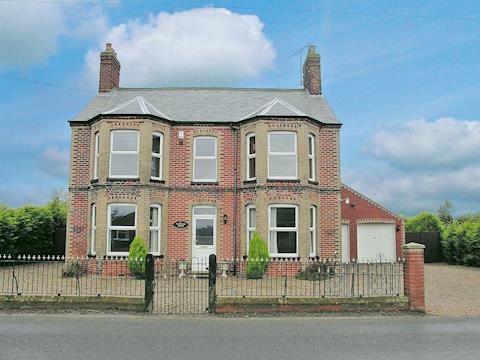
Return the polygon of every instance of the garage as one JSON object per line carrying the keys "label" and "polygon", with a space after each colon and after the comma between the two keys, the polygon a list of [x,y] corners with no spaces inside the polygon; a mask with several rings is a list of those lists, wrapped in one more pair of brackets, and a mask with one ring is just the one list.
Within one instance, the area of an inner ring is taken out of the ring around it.
{"label": "garage", "polygon": [[377,223],[362,223],[357,225],[357,247],[358,257],[360,261],[365,260],[377,260],[381,259],[390,260],[395,258],[395,224]]}

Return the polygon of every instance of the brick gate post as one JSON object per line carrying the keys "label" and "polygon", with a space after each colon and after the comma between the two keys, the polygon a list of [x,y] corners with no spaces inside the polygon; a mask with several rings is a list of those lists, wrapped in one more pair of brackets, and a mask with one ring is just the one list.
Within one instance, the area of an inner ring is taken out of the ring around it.
{"label": "brick gate post", "polygon": [[405,258],[404,271],[404,291],[409,300],[409,308],[414,311],[425,312],[425,295],[424,272],[424,252],[425,246],[417,243],[408,243],[402,246],[403,252]]}

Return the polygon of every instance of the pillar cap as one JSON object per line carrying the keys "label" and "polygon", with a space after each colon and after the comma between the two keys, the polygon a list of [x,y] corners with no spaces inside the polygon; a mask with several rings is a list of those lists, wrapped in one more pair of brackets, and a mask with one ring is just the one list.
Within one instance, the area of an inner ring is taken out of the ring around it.
{"label": "pillar cap", "polygon": [[425,245],[413,242],[412,242],[410,243],[409,243],[402,245],[402,249],[407,250],[423,250],[425,249]]}

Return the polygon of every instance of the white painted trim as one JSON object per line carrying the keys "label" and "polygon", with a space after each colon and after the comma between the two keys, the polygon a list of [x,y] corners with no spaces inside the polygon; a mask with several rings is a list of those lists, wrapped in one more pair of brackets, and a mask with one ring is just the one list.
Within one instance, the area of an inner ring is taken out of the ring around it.
{"label": "white painted trim", "polygon": [[90,254],[92,255],[96,255],[96,249],[95,251],[96,243],[96,227],[97,219],[96,208],[96,204],[92,204],[91,207],[91,232],[90,237],[91,235],[90,242]]}
{"label": "white painted trim", "polygon": [[100,143],[100,133],[98,130],[94,135],[94,170],[93,179],[98,179],[99,157],[100,153],[99,149]]}
{"label": "white painted trim", "polygon": [[[298,136],[297,132],[291,131],[268,131],[268,146],[267,163],[267,167],[268,179],[277,180],[298,180],[298,159],[297,136]],[[289,155],[295,155],[295,176],[270,176],[270,155],[276,156]],[[294,141],[295,149],[294,153],[290,152],[276,152],[272,154],[270,149],[271,147],[271,140],[270,138],[271,134],[294,134]]]}
{"label": "white painted trim", "polygon": [[[317,229],[317,206],[313,205],[312,204],[309,208],[309,256],[314,258],[317,254],[317,233],[316,235]],[[313,251],[310,251],[310,241],[310,237],[313,232]],[[311,222],[313,218],[313,225]],[[311,213],[312,211],[313,209],[313,214]],[[298,248],[297,251],[298,253]]]}
{"label": "white painted trim", "polygon": [[[140,107],[141,113],[142,114],[147,114],[156,115],[162,118],[169,120],[171,120],[171,118],[165,114],[160,111],[152,104],[147,100],[141,96],[140,96],[133,98],[113,108],[102,113],[103,114],[111,114],[120,110],[125,107],[130,105],[133,103],[137,102],[138,106]],[[148,109],[148,107],[150,107],[158,114],[152,114]]]}
{"label": "white painted trim", "polygon": [[[162,180],[163,178],[163,151],[164,137],[163,133],[159,132],[154,132],[152,135],[152,143],[154,137],[159,137],[160,139],[160,144],[159,153],[157,153],[151,152],[151,156],[160,159],[159,162],[159,177],[151,176],[151,180],[152,179],[157,180]],[[151,171],[150,170],[150,175],[151,175]]]}
{"label": "white painted trim", "polygon": [[150,239],[150,232],[153,231],[157,231],[158,237],[157,241],[158,243],[158,251],[151,251],[149,242],[149,253],[153,254],[154,255],[160,255],[161,251],[161,234],[162,214],[162,205],[158,204],[154,204],[150,205],[150,211],[151,213],[151,208],[157,208],[158,212],[158,225],[156,226],[152,226],[151,221],[152,220],[150,217],[149,236],[149,241]]}
{"label": "white painted trim", "polygon": [[[140,138],[138,130],[127,130],[119,129],[117,130],[111,130],[110,135],[110,145],[109,168],[109,178],[118,179],[139,178],[139,148]],[[137,164],[136,175],[112,175],[111,171],[112,157],[113,151],[115,154],[137,154]],[[115,152],[113,150],[113,137],[115,132],[127,132],[136,133],[137,137],[137,147],[136,151],[131,150],[127,151],[120,151],[116,150]]]}
{"label": "white painted trim", "polygon": [[[213,220],[213,243],[211,247],[212,253],[216,254],[217,240],[217,216],[218,214],[217,207],[213,205],[193,205],[192,208],[192,225],[191,229],[192,229],[191,233],[192,237],[191,238],[192,260],[193,265],[193,259],[198,257],[194,257],[194,253],[196,244],[196,220],[205,219],[209,220]],[[215,210],[215,214],[212,215],[208,214],[195,214],[195,209],[199,208],[210,208]]]}
{"label": "white painted trim", "polygon": [[[308,152],[308,169],[309,173],[308,176],[308,180],[312,181],[316,181],[316,166],[315,162],[316,160],[316,156],[315,135],[309,132],[308,137],[308,148],[307,146]],[[310,177],[310,159],[312,162],[312,173],[313,177]],[[310,142],[312,149],[313,153],[310,153]]]}
{"label": "white painted trim", "polygon": [[[269,253],[271,257],[297,257],[299,252],[298,245],[299,247],[299,230],[298,213],[299,209],[298,205],[292,204],[272,204],[268,206],[268,247]],[[296,231],[296,253],[270,253],[270,248],[271,234],[274,230],[276,232],[280,231],[287,232],[291,232]],[[279,227],[271,227],[271,208],[295,208],[295,228]]]}
{"label": "white painted trim", "polygon": [[250,204],[246,206],[246,231],[247,235],[246,240],[246,251],[248,255],[249,249],[249,241],[250,243],[249,235],[251,231],[255,232],[256,230],[256,226],[254,227],[251,226],[250,221],[250,212],[252,209],[255,210],[255,224],[256,222],[257,215],[256,212],[256,206],[252,204]]}
{"label": "white painted trim", "polygon": [[[130,230],[135,230],[135,236],[137,236],[137,228],[136,230],[138,212],[137,211],[137,205],[133,203],[111,203],[107,205],[107,243],[106,256],[128,256],[130,252],[113,252],[109,249],[111,249],[111,243],[110,230]],[[135,226],[113,226],[113,229],[111,225],[111,206],[133,206],[135,209]]]}
{"label": "white painted trim", "polygon": [[[243,120],[257,116],[267,116],[268,113],[276,104],[280,104],[285,107],[290,111],[294,113],[295,115],[305,117],[303,116],[307,116],[306,114],[299,110],[283,100],[279,98],[275,98],[261,106],[241,119],[239,120]],[[275,114],[269,114],[268,116],[275,116]]]}
{"label": "white painted trim", "polygon": [[[196,136],[195,138],[194,136],[193,153],[193,170],[192,175],[194,183],[195,182],[216,182],[218,177],[217,161],[217,153],[218,155],[217,147],[218,145],[217,138],[213,136]],[[214,159],[215,161],[215,176],[214,178],[204,179],[197,179],[195,175],[196,163],[197,159],[201,160],[202,159]],[[214,147],[215,151],[215,155],[213,156],[197,156],[196,153],[197,139],[213,139],[215,144]]]}
{"label": "white painted trim", "polygon": [[[247,158],[246,166],[246,180],[248,181],[257,179],[256,178],[256,147],[257,149],[256,142],[256,135],[254,132],[246,135],[246,160]],[[252,177],[250,173],[250,168],[249,163],[250,165],[250,159],[255,159],[255,176]],[[250,140],[253,136],[255,139],[255,153],[253,154],[250,153]]]}

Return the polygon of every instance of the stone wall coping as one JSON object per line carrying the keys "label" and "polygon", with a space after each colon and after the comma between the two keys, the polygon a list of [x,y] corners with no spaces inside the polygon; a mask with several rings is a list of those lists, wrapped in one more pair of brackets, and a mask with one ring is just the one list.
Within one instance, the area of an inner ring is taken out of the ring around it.
{"label": "stone wall coping", "polygon": [[425,249],[425,245],[417,243],[412,242],[410,243],[409,243],[402,245],[402,249],[407,250],[423,250]]}

